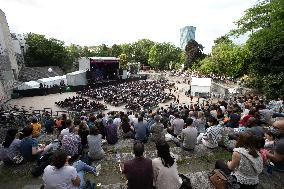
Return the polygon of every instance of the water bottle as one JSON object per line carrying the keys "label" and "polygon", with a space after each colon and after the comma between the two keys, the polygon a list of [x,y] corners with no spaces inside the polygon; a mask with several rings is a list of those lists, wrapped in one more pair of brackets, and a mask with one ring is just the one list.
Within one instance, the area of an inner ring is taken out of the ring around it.
{"label": "water bottle", "polygon": [[273,169],[274,165],[272,162],[270,162],[267,167],[267,173],[272,174]]}
{"label": "water bottle", "polygon": [[119,152],[116,152],[116,160],[117,162],[121,162],[121,157]]}

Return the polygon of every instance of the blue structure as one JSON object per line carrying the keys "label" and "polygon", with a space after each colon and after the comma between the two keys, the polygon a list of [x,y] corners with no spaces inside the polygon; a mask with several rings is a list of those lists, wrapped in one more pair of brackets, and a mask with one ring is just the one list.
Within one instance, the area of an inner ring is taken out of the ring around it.
{"label": "blue structure", "polygon": [[192,26],[186,26],[180,29],[180,45],[183,50],[185,50],[186,44],[187,46],[188,41],[193,40],[195,40],[195,35],[196,27]]}

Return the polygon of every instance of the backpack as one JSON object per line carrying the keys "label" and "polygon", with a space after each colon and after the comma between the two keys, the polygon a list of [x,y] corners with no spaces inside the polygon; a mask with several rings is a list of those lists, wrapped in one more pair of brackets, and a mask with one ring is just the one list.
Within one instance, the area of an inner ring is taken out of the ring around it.
{"label": "backpack", "polygon": [[49,152],[51,153],[47,153],[45,154],[39,159],[38,164],[35,168],[32,169],[31,173],[34,177],[38,177],[42,175],[44,171],[44,170],[46,167],[47,166],[51,163],[52,159],[53,152]]}

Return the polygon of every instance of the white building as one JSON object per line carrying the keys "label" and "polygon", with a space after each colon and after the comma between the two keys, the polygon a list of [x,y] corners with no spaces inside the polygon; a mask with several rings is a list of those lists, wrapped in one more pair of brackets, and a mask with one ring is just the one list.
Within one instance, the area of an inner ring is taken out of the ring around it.
{"label": "white building", "polygon": [[210,96],[211,92],[212,79],[210,78],[202,78],[192,77],[191,82],[191,95],[194,96],[198,96],[203,97],[208,96],[206,97]]}
{"label": "white building", "polygon": [[4,101],[10,98],[10,95],[12,92],[13,85],[18,76],[19,71],[13,46],[13,44],[8,24],[5,15],[5,14],[0,8],[0,105]]}

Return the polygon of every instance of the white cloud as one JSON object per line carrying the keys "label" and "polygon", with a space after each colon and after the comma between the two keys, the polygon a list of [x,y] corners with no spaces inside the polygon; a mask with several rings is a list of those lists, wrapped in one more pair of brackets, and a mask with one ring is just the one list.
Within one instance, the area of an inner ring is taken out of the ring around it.
{"label": "white cloud", "polygon": [[197,1],[189,0],[90,0],[0,0],[0,8],[5,12],[10,28],[11,32],[22,33],[32,32],[43,34],[49,37],[53,37],[64,41],[68,44],[73,43],[81,45],[97,45],[103,43],[111,45],[115,43],[126,43],[136,41],[143,38],[148,38],[154,41],[163,42],[171,42],[179,47],[179,29],[187,25],[192,25],[197,27],[196,34],[196,40],[205,46],[205,52],[210,52],[211,47],[215,38],[225,34],[234,27],[233,22],[243,15],[244,10],[252,6],[256,0],[201,0]]}

